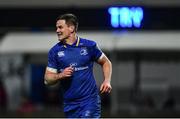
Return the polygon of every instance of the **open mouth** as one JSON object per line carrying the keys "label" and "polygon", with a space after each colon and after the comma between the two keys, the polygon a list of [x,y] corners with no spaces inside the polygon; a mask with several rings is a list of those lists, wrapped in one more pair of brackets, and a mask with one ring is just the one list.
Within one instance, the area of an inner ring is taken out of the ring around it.
{"label": "open mouth", "polygon": [[58,33],[57,36],[60,37],[63,35],[60,33]]}
{"label": "open mouth", "polygon": [[56,31],[57,35],[62,35],[62,32],[57,32]]}

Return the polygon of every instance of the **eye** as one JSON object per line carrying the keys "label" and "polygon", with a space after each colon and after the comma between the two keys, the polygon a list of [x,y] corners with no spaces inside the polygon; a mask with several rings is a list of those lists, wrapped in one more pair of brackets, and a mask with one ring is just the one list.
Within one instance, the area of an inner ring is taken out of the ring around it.
{"label": "eye", "polygon": [[62,29],[63,27],[62,26],[58,26],[58,27],[55,28],[57,29]]}

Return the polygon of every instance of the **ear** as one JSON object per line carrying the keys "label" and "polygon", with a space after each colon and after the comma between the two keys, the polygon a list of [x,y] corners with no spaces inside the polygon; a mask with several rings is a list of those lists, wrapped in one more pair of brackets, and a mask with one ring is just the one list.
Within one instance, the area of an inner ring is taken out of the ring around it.
{"label": "ear", "polygon": [[69,28],[71,32],[74,32],[75,30],[75,28],[72,24]]}

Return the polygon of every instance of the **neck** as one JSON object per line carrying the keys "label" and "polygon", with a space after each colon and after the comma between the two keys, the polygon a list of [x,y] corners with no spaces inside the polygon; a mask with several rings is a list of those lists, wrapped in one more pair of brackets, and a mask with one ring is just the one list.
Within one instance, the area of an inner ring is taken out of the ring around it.
{"label": "neck", "polygon": [[76,38],[77,38],[76,34],[72,34],[69,38],[66,39],[66,44],[72,45],[75,41],[76,43]]}

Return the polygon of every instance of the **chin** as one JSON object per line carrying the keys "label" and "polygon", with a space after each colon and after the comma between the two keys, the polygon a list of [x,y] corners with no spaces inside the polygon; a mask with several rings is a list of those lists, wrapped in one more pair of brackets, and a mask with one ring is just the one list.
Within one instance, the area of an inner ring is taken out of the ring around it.
{"label": "chin", "polygon": [[64,40],[64,38],[58,38],[58,39],[60,42]]}

